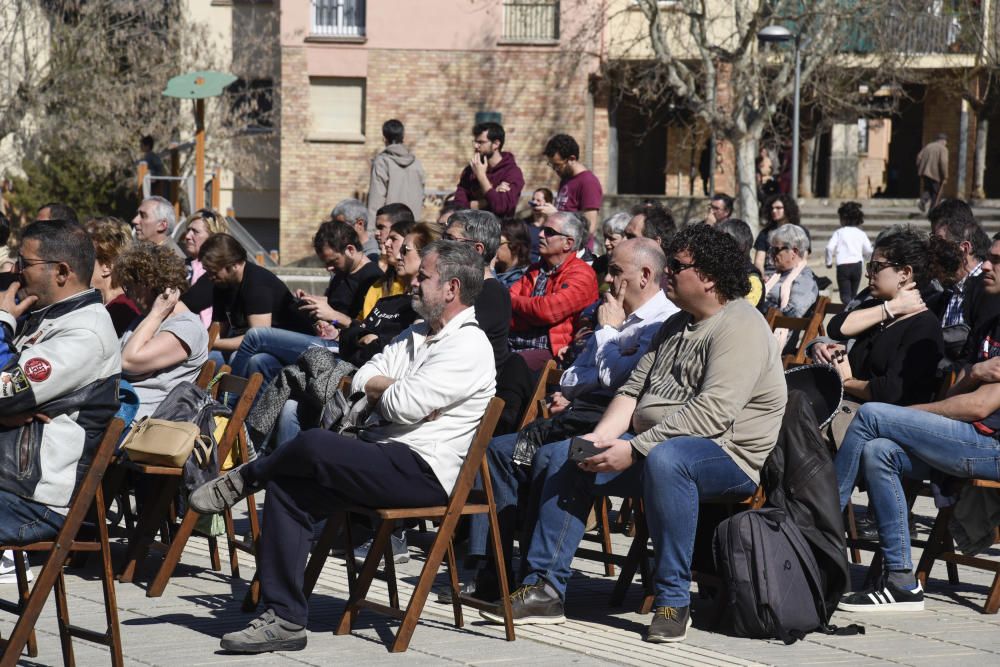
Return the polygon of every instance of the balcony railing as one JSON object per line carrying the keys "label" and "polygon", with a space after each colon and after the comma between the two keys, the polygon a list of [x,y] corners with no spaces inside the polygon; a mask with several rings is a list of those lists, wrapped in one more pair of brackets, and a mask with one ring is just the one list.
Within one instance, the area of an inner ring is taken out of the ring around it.
{"label": "balcony railing", "polygon": [[981,29],[981,14],[973,9],[960,13],[945,11],[931,3],[930,7],[921,9],[903,8],[888,15],[878,17],[873,21],[859,21],[851,27],[845,50],[856,53],[889,52],[912,55],[957,53],[962,54],[974,53],[980,44],[977,35]]}
{"label": "balcony railing", "polygon": [[559,0],[507,0],[504,4],[504,17],[503,40],[513,42],[544,42],[557,41],[559,37]]}
{"label": "balcony railing", "polygon": [[363,37],[365,33],[365,0],[311,0],[312,8],[312,22],[311,29],[313,35],[324,37]]}

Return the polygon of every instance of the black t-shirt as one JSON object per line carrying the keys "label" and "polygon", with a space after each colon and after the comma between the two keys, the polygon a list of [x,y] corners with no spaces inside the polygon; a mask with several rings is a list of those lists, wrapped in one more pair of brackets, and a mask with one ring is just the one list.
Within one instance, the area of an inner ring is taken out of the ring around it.
{"label": "black t-shirt", "polygon": [[271,272],[255,264],[246,262],[243,279],[239,285],[217,285],[211,282],[207,275],[202,276],[180,300],[192,311],[199,312],[210,305],[213,310],[213,321],[221,322],[222,337],[229,338],[244,334],[249,328],[249,315],[270,314],[272,318],[271,327],[312,334],[311,321],[296,308],[291,292],[283,282]]}
{"label": "black t-shirt", "polygon": [[360,269],[354,273],[346,274],[336,271],[332,276],[325,294],[328,303],[333,309],[346,314],[353,319],[359,318],[363,307],[366,293],[373,284],[383,277],[383,273],[376,262],[369,262]]}
{"label": "black t-shirt", "polygon": [[[895,322],[883,329],[880,325],[873,326],[857,336],[848,356],[853,376],[868,382],[873,401],[908,406],[933,400],[939,384],[937,368],[944,355],[944,344],[939,320],[929,309]],[[860,306],[858,310],[874,307],[881,308],[882,300],[872,300]],[[838,315],[838,329],[844,319]]]}
{"label": "black t-shirt", "polygon": [[[412,306],[412,298],[408,293],[381,298],[377,301],[368,315],[360,324],[355,324],[343,330],[339,337],[340,348],[339,357],[359,367],[368,361],[379,352],[394,338],[411,325],[418,317]],[[370,334],[374,334],[379,338],[366,344],[360,343],[360,339]]]}
{"label": "black t-shirt", "polygon": [[476,318],[480,327],[486,334],[493,348],[496,366],[501,367],[506,361],[510,353],[509,340],[509,328],[512,315],[510,293],[499,281],[493,278],[484,280],[483,288],[474,305]]}

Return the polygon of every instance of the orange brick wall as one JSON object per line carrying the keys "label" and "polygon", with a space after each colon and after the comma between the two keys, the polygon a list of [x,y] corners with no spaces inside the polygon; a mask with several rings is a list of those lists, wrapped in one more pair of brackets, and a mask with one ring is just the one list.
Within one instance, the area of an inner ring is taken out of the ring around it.
{"label": "orange brick wall", "polygon": [[[368,55],[365,120],[366,141],[362,144],[309,142],[308,75],[304,48],[284,47],[282,54],[281,250],[284,264],[311,254],[311,236],[318,223],[341,198],[366,195],[371,158],[382,148],[381,125],[388,118],[397,117],[406,125],[407,143],[424,165],[428,190],[452,190],[472,152],[471,130],[477,110],[501,112],[508,139],[504,149],[513,152],[524,173],[526,197],[531,187],[556,187],[558,180],[540,155],[548,137],[560,131],[574,135],[584,154],[587,77],[579,54],[569,59],[566,53],[534,49],[482,51],[441,51],[369,50]],[[595,112],[595,172],[602,181],[607,177],[606,116],[598,108]],[[424,215],[434,214],[429,206]]]}

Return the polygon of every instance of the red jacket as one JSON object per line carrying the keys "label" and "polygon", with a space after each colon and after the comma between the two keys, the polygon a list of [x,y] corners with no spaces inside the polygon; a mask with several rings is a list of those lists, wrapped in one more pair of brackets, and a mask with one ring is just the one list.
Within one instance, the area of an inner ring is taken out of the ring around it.
{"label": "red jacket", "polygon": [[576,317],[585,308],[598,299],[598,286],[594,270],[573,253],[549,278],[543,296],[531,296],[540,271],[540,264],[533,264],[525,275],[510,288],[512,311],[511,333],[525,333],[541,326],[547,326],[551,351],[554,357],[564,347],[572,342]]}

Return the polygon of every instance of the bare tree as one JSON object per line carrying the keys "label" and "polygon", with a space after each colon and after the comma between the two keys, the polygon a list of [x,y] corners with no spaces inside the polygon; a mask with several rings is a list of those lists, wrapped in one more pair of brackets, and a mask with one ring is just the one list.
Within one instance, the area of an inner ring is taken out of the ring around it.
{"label": "bare tree", "polygon": [[872,100],[860,91],[895,84],[906,58],[889,40],[884,28],[900,15],[900,0],[868,0],[864,3],[846,3],[841,0],[782,1],[768,0],[677,0],[668,4],[655,0],[631,0],[626,7],[606,19],[612,43],[603,59],[605,79],[650,109],[666,104],[686,111],[706,127],[716,141],[729,143],[735,152],[737,196],[742,215],[752,226],[759,222],[755,167],[758,143],[768,128],[785,128],[794,85],[793,45],[760,45],[758,32],[768,25],[783,25],[796,35],[801,53],[801,85],[804,107],[812,107],[814,117],[856,120],[868,110]]}
{"label": "bare tree", "polygon": [[195,24],[185,16],[182,0],[6,0],[0,4],[0,112],[0,142],[28,158],[45,154],[53,147],[76,154],[98,169],[127,175],[139,154],[138,139],[147,133],[158,138],[162,146],[171,140],[186,140],[194,133],[189,104],[161,95],[169,78],[197,68],[233,71],[245,83],[208,104],[209,154],[213,163],[225,166],[237,164],[250,179],[274,157],[276,149],[270,138],[277,106],[274,97],[273,49],[277,49],[276,10],[263,8],[265,33],[249,40],[244,35],[236,58],[230,55],[235,49],[216,42],[208,26]]}

